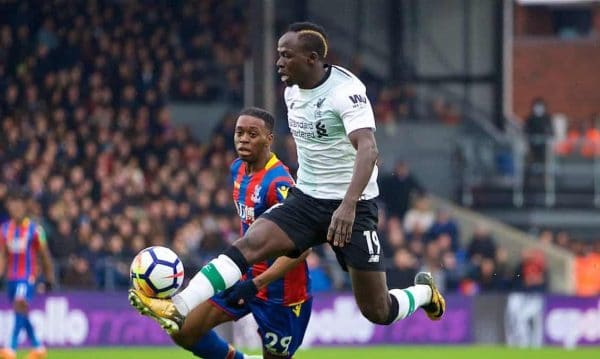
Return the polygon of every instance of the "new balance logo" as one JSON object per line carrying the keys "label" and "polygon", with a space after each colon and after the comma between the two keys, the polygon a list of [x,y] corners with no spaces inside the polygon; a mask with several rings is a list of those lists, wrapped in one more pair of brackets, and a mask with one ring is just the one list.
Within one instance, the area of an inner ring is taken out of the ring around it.
{"label": "new balance logo", "polygon": [[378,255],[371,255],[369,258],[368,262],[371,263],[379,263],[380,259],[380,256]]}
{"label": "new balance logo", "polygon": [[366,104],[367,102],[367,101],[366,97],[359,94],[357,94],[349,96],[349,98],[352,102],[352,103],[356,105],[360,103]]}
{"label": "new balance logo", "polygon": [[317,137],[320,138],[328,136],[327,130],[324,123],[320,120],[316,123]]}

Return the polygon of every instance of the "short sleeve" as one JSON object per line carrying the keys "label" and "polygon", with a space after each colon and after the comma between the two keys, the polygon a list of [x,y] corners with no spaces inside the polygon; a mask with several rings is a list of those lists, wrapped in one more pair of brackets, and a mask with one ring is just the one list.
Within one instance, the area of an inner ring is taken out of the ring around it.
{"label": "short sleeve", "polygon": [[365,128],[376,129],[373,110],[366,94],[366,87],[361,83],[357,81],[348,85],[342,85],[335,90],[335,95],[333,99],[333,107],[338,113],[343,123],[347,135],[358,129]]}
{"label": "short sleeve", "polygon": [[45,231],[42,226],[38,225],[35,225],[34,232],[34,247],[38,248],[43,248],[47,246],[47,239]]}

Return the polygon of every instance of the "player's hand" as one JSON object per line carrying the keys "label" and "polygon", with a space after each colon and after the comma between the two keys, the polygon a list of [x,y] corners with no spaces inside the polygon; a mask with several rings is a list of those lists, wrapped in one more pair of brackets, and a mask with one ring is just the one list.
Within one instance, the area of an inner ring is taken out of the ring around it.
{"label": "player's hand", "polygon": [[47,281],[40,281],[36,286],[36,290],[38,294],[44,294],[49,293],[52,289],[53,285],[51,282]]}
{"label": "player's hand", "polygon": [[330,225],[328,229],[327,240],[333,244],[333,246],[343,247],[345,244],[350,242],[352,233],[353,224],[355,219],[356,203],[349,202],[344,200],[337,209],[333,213]]}
{"label": "player's hand", "polygon": [[53,281],[45,281],[44,284],[45,288],[45,292],[48,293],[52,291],[54,286],[54,285]]}
{"label": "player's hand", "polygon": [[237,283],[237,284],[224,291],[224,295],[226,303],[231,306],[236,307],[241,307],[250,300],[255,297],[258,292],[258,289],[253,280],[246,280]]}

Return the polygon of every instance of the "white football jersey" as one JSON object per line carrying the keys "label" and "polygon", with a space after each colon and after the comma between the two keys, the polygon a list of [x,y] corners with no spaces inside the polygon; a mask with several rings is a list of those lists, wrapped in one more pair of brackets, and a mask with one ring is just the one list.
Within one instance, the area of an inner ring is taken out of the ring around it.
{"label": "white football jersey", "polygon": [[[366,88],[361,81],[347,70],[337,66],[331,66],[328,76],[324,82],[312,89],[301,89],[296,85],[286,88],[284,96],[288,112],[288,125],[296,143],[299,165],[297,187],[306,194],[319,199],[343,199],[351,181],[356,155],[356,151],[349,139],[348,134],[355,130],[363,128],[375,128],[374,114],[370,103],[366,95]],[[377,167],[375,166],[361,199],[371,199],[377,197],[379,193],[377,183]]]}

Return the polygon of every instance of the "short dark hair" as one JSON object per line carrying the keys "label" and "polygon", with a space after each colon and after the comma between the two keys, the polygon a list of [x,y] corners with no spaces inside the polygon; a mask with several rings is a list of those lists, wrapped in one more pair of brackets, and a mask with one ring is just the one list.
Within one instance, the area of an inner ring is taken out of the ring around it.
{"label": "short dark hair", "polygon": [[327,36],[324,30],[321,26],[311,22],[297,22],[290,25],[289,24],[288,31],[298,33],[304,44],[305,49],[311,52],[315,52],[322,58],[326,58],[328,51]]}
{"label": "short dark hair", "polygon": [[27,200],[29,196],[28,197],[28,193],[25,189],[18,187],[12,187],[11,189],[10,187],[7,196],[7,200],[11,201],[16,200]]}
{"label": "short dark hair", "polygon": [[255,107],[248,107],[241,110],[238,116],[242,116],[245,115],[255,117],[263,120],[266,126],[269,131],[273,131],[275,123],[275,119],[273,115],[268,111],[261,108]]}

